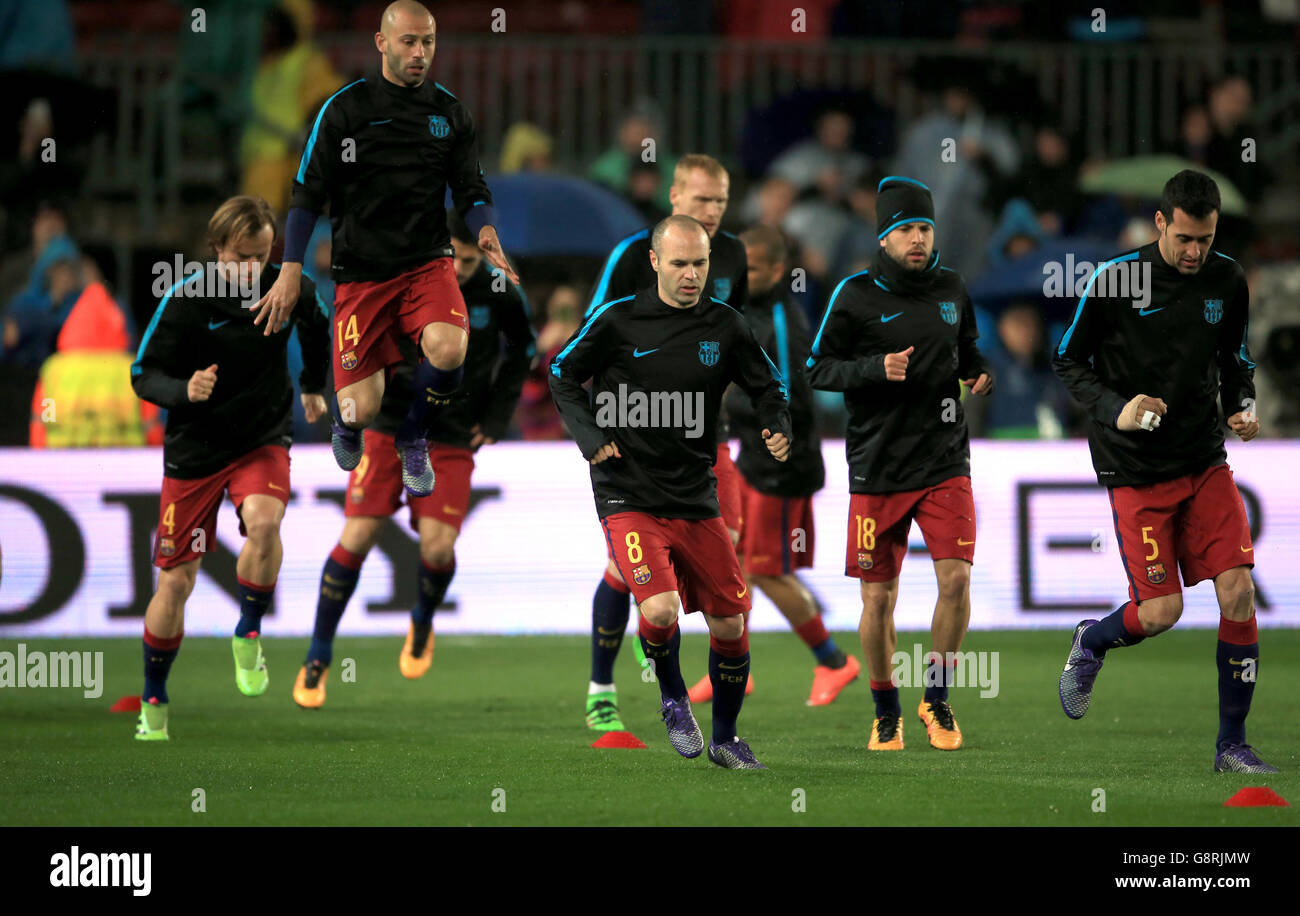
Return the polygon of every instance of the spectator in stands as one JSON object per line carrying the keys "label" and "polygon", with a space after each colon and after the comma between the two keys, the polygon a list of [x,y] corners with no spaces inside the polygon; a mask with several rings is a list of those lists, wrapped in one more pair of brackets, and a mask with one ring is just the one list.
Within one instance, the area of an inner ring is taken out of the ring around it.
{"label": "spectator in stands", "polygon": [[1015,198],[1007,203],[1003,209],[1001,219],[991,238],[988,246],[986,270],[991,271],[1032,251],[1040,245],[1044,232],[1038,215],[1025,198]]}
{"label": "spectator in stands", "polygon": [[68,235],[58,235],[44,246],[33,268],[28,287],[9,302],[3,318],[3,361],[19,366],[38,367],[54,352],[57,336],[67,316],[84,289],[80,250]]}
{"label": "spectator in stands", "polygon": [[503,139],[499,165],[501,173],[532,172],[548,172],[553,170],[553,139],[537,126],[526,122],[518,122],[508,129]]}
{"label": "spectator in stands", "polygon": [[876,226],[876,193],[879,181],[883,176],[874,170],[860,176],[848,194],[850,218],[833,251],[828,273],[835,281],[866,268],[873,258],[875,250],[879,248]]}
{"label": "spectator in stands", "polygon": [[1177,154],[1198,165],[1209,167],[1210,144],[1212,137],[1212,132],[1208,113],[1203,106],[1195,105],[1188,108],[1184,113],[1181,122],[1179,141],[1174,150]]}
{"label": "spectator in stands", "polygon": [[815,188],[835,202],[845,197],[852,186],[870,167],[870,160],[864,155],[852,149],[853,121],[849,114],[842,110],[832,108],[823,112],[817,119],[814,137],[795,144],[780,155],[770,166],[769,174],[788,180],[799,194]]}
{"label": "spectator in stands", "polygon": [[1066,134],[1053,124],[1043,124],[1036,129],[1031,153],[1025,158],[1019,169],[1009,176],[1004,175],[992,155],[980,156],[977,161],[984,172],[989,188],[987,203],[992,213],[1000,215],[1010,199],[1021,198],[1031,207],[1045,236],[1060,236],[1074,230],[1082,205],[1082,197],[1078,189],[1079,167]]}
{"label": "spectator in stands", "polygon": [[525,380],[514,419],[522,438],[526,440],[555,440],[567,438],[567,433],[551,398],[548,375],[551,362],[579,327],[583,302],[576,287],[563,283],[554,289],[546,301],[545,310],[546,319],[537,336],[537,359]]}
{"label": "spectator in stands", "polygon": [[275,212],[286,211],[293,177],[299,163],[299,153],[307,122],[316,109],[344,83],[324,54],[311,43],[312,8],[309,0],[282,0],[282,4],[266,10],[263,34],[262,53],[251,88],[250,117],[245,126],[240,148],[240,161],[243,174],[241,194],[265,198]]}
{"label": "spectator in stands", "polygon": [[982,434],[992,438],[1061,438],[1069,409],[1069,396],[1052,371],[1040,310],[1033,302],[1016,302],[1005,309],[998,319],[997,330],[1000,346],[988,347],[986,355],[998,381],[997,387],[982,407]]}
{"label": "spectator in stands", "polygon": [[[631,172],[630,161],[633,156],[658,164],[661,177],[660,189],[654,202],[667,213],[671,208],[668,193],[672,181],[664,179],[673,175],[678,158],[669,154],[657,120],[649,114],[645,106],[641,106],[624,119],[619,126],[616,144],[600,155],[592,164],[588,171],[588,178],[626,196]],[[654,140],[654,156],[650,157],[647,140]]]}
{"label": "spectator in stands", "polygon": [[1252,92],[1249,83],[1241,76],[1230,76],[1222,79],[1211,88],[1208,98],[1207,109],[1212,129],[1206,164],[1229,179],[1250,203],[1259,204],[1270,179],[1270,174],[1266,167],[1258,161],[1258,149],[1248,159],[1245,154],[1246,148],[1253,145],[1258,133],[1255,125],[1251,124]]}
{"label": "spectator in stands", "polygon": [[657,163],[644,161],[639,154],[633,154],[629,161],[629,178],[626,196],[629,201],[640,213],[646,225],[654,225],[668,216],[669,212],[660,207],[658,203],[664,182]]}
{"label": "spectator in stands", "polygon": [[[1008,130],[987,115],[969,87],[956,79],[964,68],[954,68],[939,75],[949,77],[942,88],[940,106],[914,123],[906,132],[896,158],[895,168],[925,183],[932,192],[937,220],[944,226],[943,262],[966,277],[979,275],[985,255],[985,243],[993,227],[993,216],[984,208],[990,175],[1009,176],[1015,173],[1020,163],[1020,150]],[[940,157],[946,148],[954,152],[950,162]]]}
{"label": "spectator in stands", "polygon": [[130,328],[125,314],[98,277],[96,269],[88,265],[82,271],[88,282],[78,295],[57,337],[57,351],[43,362],[31,405],[30,444],[34,447],[103,447],[162,444],[163,435],[159,408],[137,398],[129,380],[133,355]]}

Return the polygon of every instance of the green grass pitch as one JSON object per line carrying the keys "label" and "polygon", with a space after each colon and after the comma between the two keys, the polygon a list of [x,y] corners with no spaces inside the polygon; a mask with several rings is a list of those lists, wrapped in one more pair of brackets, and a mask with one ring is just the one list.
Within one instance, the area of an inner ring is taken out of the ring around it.
{"label": "green grass pitch", "polygon": [[[171,742],[134,742],[135,714],[109,714],[110,703],[141,688],[141,652],[139,640],[25,641],[29,651],[103,650],[104,696],[91,700],[75,689],[0,689],[0,825],[1300,825],[1300,709],[1287,659],[1300,658],[1300,631],[1263,631],[1261,672],[1248,738],[1283,773],[1268,778],[1212,773],[1217,701],[1213,631],[1173,631],[1138,648],[1113,651],[1100,678],[1087,718],[1069,722],[1058,705],[1056,682],[1068,645],[1068,632],[975,632],[963,649],[1000,652],[999,696],[981,700],[975,687],[954,690],[951,698],[967,744],[950,754],[930,749],[915,711],[921,689],[903,689],[906,751],[867,756],[872,703],[864,675],[827,708],[805,708],[813,664],[809,652],[789,633],[758,634],[751,640],[757,692],[746,700],[740,728],[770,772],[725,772],[701,758],[685,761],[670,748],[659,718],[656,685],[644,683],[626,643],[617,670],[624,719],[648,750],[594,750],[583,719],[590,646],[586,637],[441,637],[430,675],[409,683],[396,670],[400,638],[339,639],[325,709],[304,712],[289,695],[307,640],[266,640],[272,688],[262,698],[245,698],[234,688],[229,639],[187,639],[171,675]],[[1288,808],[1225,809],[1223,800],[1247,785],[1268,785],[1293,804]],[[705,638],[686,635],[682,662],[688,685],[704,672]],[[355,683],[340,682],[344,658],[355,659]],[[840,645],[858,654],[855,634],[836,634]],[[900,633],[900,646],[908,649],[927,634]],[[1105,812],[1094,812],[1094,789],[1105,790]],[[194,812],[194,789],[203,789],[206,812]],[[707,737],[711,712],[696,710]]]}

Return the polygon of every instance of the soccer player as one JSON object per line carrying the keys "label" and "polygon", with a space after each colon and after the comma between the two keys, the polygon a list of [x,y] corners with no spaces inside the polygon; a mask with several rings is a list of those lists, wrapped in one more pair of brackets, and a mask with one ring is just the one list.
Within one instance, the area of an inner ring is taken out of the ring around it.
{"label": "soccer player", "polygon": [[[489,271],[473,234],[458,220],[451,220],[457,280],[468,309],[470,331],[464,381],[451,405],[436,417],[433,428],[439,443],[430,447],[430,459],[440,481],[435,494],[407,499],[411,528],[418,532],[420,545],[419,596],[399,659],[400,672],[410,680],[423,676],[431,665],[434,648],[433,618],[446,593],[456,569],[455,544],[469,506],[474,454],[481,446],[494,443],[505,434],[536,347],[523,290]],[[365,431],[365,454],[349,478],[343,533],[323,567],[313,637],[293,689],[294,702],[305,709],[323,706],[335,632],[358,580],[362,564],[379,536],[382,521],[400,508],[403,490],[400,464],[392,443],[406,413],[405,383],[417,364],[414,347],[402,340],[409,361],[397,369],[374,426]]]}
{"label": "soccer player", "polygon": [[1073,321],[1060,341],[1053,364],[1059,376],[1091,416],[1089,443],[1098,482],[1109,490],[1119,548],[1129,584],[1130,601],[1100,621],[1088,618],[1077,625],[1058,689],[1066,716],[1079,720],[1088,710],[1096,678],[1109,650],[1135,645],[1170,628],[1179,620],[1183,607],[1178,571],[1189,586],[1212,578],[1221,613],[1217,648],[1219,724],[1214,765],[1215,772],[1276,773],[1246,742],[1245,725],[1258,673],[1259,653],[1252,584],[1253,548],[1245,509],[1227,462],[1217,400],[1229,427],[1245,443],[1260,431],[1254,407],[1253,363],[1246,347],[1249,296],[1244,270],[1231,258],[1212,249],[1220,208],[1220,192],[1215,181],[1203,173],[1185,169],[1167,181],[1155,219],[1157,240],[1099,265],[1082,293]]}
{"label": "soccer player", "polygon": [[[748,637],[742,616],[750,607],[750,594],[719,511],[714,474],[719,409],[725,387],[733,380],[752,397],[771,456],[785,461],[790,449],[786,392],[776,369],[758,345],[742,315],[720,301],[702,296],[709,269],[710,241],[706,229],[694,218],[678,215],[657,224],[651,238],[651,260],[658,283],[632,296],[610,301],[595,310],[551,364],[551,386],[558,409],[590,467],[596,504],[609,549],[639,605],[641,645],[654,666],[661,692],[661,713],[674,748],[688,759],[704,751],[704,738],[695,720],[679,666],[678,610],[703,613],[710,632],[709,670],[714,689],[710,761],[729,769],[764,769],[736,730],[749,670]],[[593,378],[591,399],[581,385]]]}
{"label": "soccer player", "polygon": [[425,434],[433,411],[445,405],[462,378],[468,336],[467,313],[456,281],[443,204],[450,185],[457,211],[474,232],[486,259],[517,284],[495,231],[492,200],[477,159],[474,124],[467,109],[444,86],[426,79],[434,55],[436,25],[426,8],[413,0],[398,0],[387,7],[374,41],[382,59],[379,70],[340,89],[324,103],[314,122],[293,184],[292,203],[286,225],[284,270],[258,306],[257,322],[267,322],[267,331],[286,315],[297,295],[305,249],[319,213],[329,204],[332,226],[332,276],[335,281],[333,367],[337,397],[331,400],[333,453],[343,470],[355,469],[365,450],[361,431],[377,418],[385,391],[385,369],[403,361],[396,342],[400,334],[418,343],[422,355],[407,397],[409,409],[395,435],[404,485],[413,496],[428,496],[435,484]]}
{"label": "soccer player", "polygon": [[919,525],[933,561],[938,587],[924,697],[917,710],[933,747],[944,750],[960,749],[963,738],[947,699],[956,657],[970,617],[969,581],[976,536],[968,431],[960,402],[961,384],[978,396],[992,391],[993,377],[975,343],[978,335],[971,303],[960,275],[942,265],[934,245],[934,210],[930,189],[914,179],[890,175],[879,183],[877,203],[879,248],[869,269],[842,279],[833,292],[806,364],[813,388],[843,392],[849,416],[846,441],[851,493],[845,575],[859,579],[863,607],[859,630],[876,710],[868,750],[904,749],[899,690],[892,682],[892,657],[898,640],[893,622],[900,570],[913,520]]}
{"label": "soccer player", "polygon": [[266,286],[281,269],[269,261],[276,228],[269,206],[259,198],[240,196],[223,202],[208,222],[208,238],[217,262],[173,285],[163,296],[143,336],[131,372],[133,388],[141,398],[168,410],[159,521],[154,552],[159,582],[145,614],[142,708],[135,737],[141,740],[167,740],[169,698],[165,684],[182,639],[185,604],[194,587],[201,557],[216,536],[216,521],[223,494],[228,492],[246,539],[237,561],[240,614],[232,640],[237,688],[247,696],[259,696],[267,690],[268,676],[259,638],[262,617],[271,602],[282,556],[279,528],[290,492],[289,454],[293,390],[288,373],[286,349],[293,323],[298,325],[304,366],[300,379],[307,418],[313,422],[327,412],[324,396],[329,327],[327,314],[310,280],[301,285],[298,301],[268,337],[258,327],[235,282],[241,271]]}
{"label": "soccer player", "polygon": [[[732,234],[719,229],[729,198],[729,177],[724,167],[712,156],[691,153],[678,160],[669,194],[673,215],[690,216],[703,225],[710,239],[710,267],[702,294],[742,310],[748,295],[748,278],[744,245]],[[630,615],[630,592],[611,553],[604,575],[594,594],[592,606],[592,668],[586,704],[587,726],[596,730],[624,730],[618,708],[613,669]],[[614,247],[602,270],[586,314],[588,318],[607,301],[632,296],[658,283],[650,258],[651,227],[627,236]],[[739,542],[742,520],[739,475],[730,456],[724,409],[714,468],[722,517],[734,545]],[[692,689],[707,701],[708,676]],[[745,692],[753,692],[751,681]]]}
{"label": "soccer player", "polygon": [[[737,466],[740,472],[744,522],[741,545],[745,575],[766,594],[817,658],[809,706],[829,705],[860,672],[860,662],[840,650],[826,629],[816,601],[795,572],[812,566],[814,535],[812,495],[824,486],[825,473],[820,438],[815,431],[813,395],[802,366],[809,353],[809,330],[802,308],[786,303],[787,245],[779,230],[758,225],[740,234],[747,255],[749,297],[744,314],[763,350],[773,356],[789,389],[793,439],[790,460],[779,464],[771,462],[748,398],[733,387],[726,400],[732,428],[741,438]],[[690,697],[693,703],[707,699],[693,690]]]}

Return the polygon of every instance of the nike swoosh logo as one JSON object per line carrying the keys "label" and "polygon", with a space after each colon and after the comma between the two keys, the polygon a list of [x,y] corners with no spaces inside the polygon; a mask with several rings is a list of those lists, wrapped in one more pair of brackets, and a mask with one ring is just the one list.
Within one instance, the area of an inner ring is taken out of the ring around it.
{"label": "nike swoosh logo", "polygon": [[642,351],[638,349],[634,349],[633,358],[639,358],[651,354],[655,352],[661,348],[655,348],[650,350]]}
{"label": "nike swoosh logo", "polygon": [[336,579],[328,574],[324,574],[323,577],[327,584],[336,585],[340,585],[344,584],[343,580]]}
{"label": "nike swoosh logo", "polygon": [[736,597],[742,599],[747,592],[747,586],[739,592],[737,592]]}
{"label": "nike swoosh logo", "polygon": [[624,632],[624,630],[617,628],[608,629],[598,626],[597,629],[601,635],[616,635]]}
{"label": "nike swoosh logo", "polygon": [[373,126],[374,125],[379,125],[389,123],[394,119],[383,119],[385,120],[370,121],[369,124]]}
{"label": "nike swoosh logo", "polygon": [[283,492],[285,491],[285,489],[273,483],[268,482],[268,487],[274,490],[277,490]]}
{"label": "nike swoosh logo", "polygon": [[463,514],[460,510],[454,507],[444,504],[443,511],[448,514],[455,515],[459,515]]}
{"label": "nike swoosh logo", "polygon": [[896,218],[904,212],[905,211],[901,210],[896,212],[890,217],[891,220]]}
{"label": "nike swoosh logo", "polygon": [[1244,664],[1244,660],[1240,660],[1229,657],[1229,664],[1236,666],[1240,666]]}
{"label": "nike swoosh logo", "polygon": [[450,312],[453,316],[465,318],[465,315],[456,311],[453,309]]}
{"label": "nike swoosh logo", "polygon": [[1241,552],[1249,552],[1253,551],[1253,547],[1240,547]]}
{"label": "nike swoosh logo", "polygon": [[734,665],[730,665],[719,663],[719,668],[725,670],[739,670],[744,668],[746,666],[744,664]]}
{"label": "nike swoosh logo", "polygon": [[1160,307],[1153,309],[1141,309],[1138,314],[1141,316],[1147,316],[1163,310],[1164,307]]}
{"label": "nike swoosh logo", "polygon": [[209,321],[208,326],[208,330],[215,330],[229,323],[229,319],[219,322],[215,322]]}
{"label": "nike swoosh logo", "polygon": [[973,540],[968,541],[958,538],[957,542],[959,546],[967,546],[972,545],[976,542]]}
{"label": "nike swoosh logo", "polygon": [[892,315],[886,316],[881,316],[881,323],[886,323],[902,315],[902,312],[899,312]]}

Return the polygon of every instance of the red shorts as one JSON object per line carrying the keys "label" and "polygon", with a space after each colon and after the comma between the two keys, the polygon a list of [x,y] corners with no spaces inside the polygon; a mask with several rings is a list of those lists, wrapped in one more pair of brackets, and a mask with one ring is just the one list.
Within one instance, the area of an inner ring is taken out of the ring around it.
{"label": "red shorts", "polygon": [[[401,466],[393,436],[367,428],[364,432],[364,452],[360,462],[350,475],[345,510],[345,517],[388,517],[402,506],[405,491],[401,473]],[[430,443],[429,454],[435,477],[435,491],[426,497],[406,497],[410,510],[409,527],[418,532],[419,518],[432,518],[449,525],[459,532],[469,506],[472,474],[475,464],[471,450]]]}
{"label": "red shorts", "polygon": [[948,479],[936,485],[916,490],[881,494],[851,494],[845,574],[865,581],[884,582],[898,578],[908,545],[908,537],[913,519],[917,522],[933,560],[962,559],[972,563],[976,536],[976,519],[970,477],[963,476]]}
{"label": "red shorts", "polygon": [[720,617],[741,615],[751,608],[751,599],[726,527],[720,517],[698,520],[664,519],[637,512],[621,512],[602,519],[609,549],[621,574],[638,603],[663,592],[678,591],[685,612],[699,612]]}
{"label": "red shorts", "polygon": [[418,344],[424,327],[435,322],[453,324],[468,332],[467,310],[458,284],[452,258],[441,257],[384,281],[339,282],[335,287],[335,309],[332,344],[335,391],[340,390],[402,360],[397,344],[398,334],[405,334]]}
{"label": "red shorts", "polygon": [[1253,548],[1247,516],[1230,468],[1226,464],[1214,466],[1200,473],[1145,486],[1115,487],[1110,490],[1116,533],[1130,587],[1130,597],[1136,602],[1181,592],[1176,569],[1181,569],[1184,582],[1189,586],[1239,566],[1253,567]]}
{"label": "red shorts", "polygon": [[742,477],[739,482],[743,504],[744,528],[740,544],[746,573],[754,575],[777,576],[787,575],[798,569],[812,567],[815,533],[811,497],[789,498],[764,494],[751,487]]}
{"label": "red shorts", "polygon": [[[217,516],[223,493],[228,490],[232,502],[238,511],[248,496],[258,494],[271,496],[287,504],[290,488],[290,459],[288,450],[281,445],[265,445],[246,454],[218,472],[203,478],[179,479],[164,476],[160,499],[160,519],[155,539],[154,564],[160,568],[168,569],[198,558],[215,542]],[[247,535],[241,515],[240,534]]]}
{"label": "red shorts", "polygon": [[740,532],[743,528],[743,505],[740,487],[741,477],[731,457],[728,442],[719,442],[716,462],[713,467],[717,483],[717,492],[721,516],[728,530]]}

